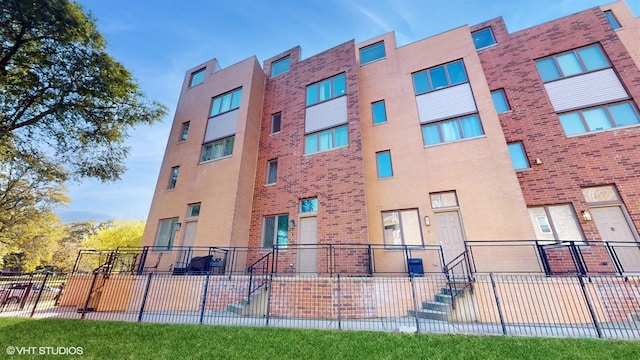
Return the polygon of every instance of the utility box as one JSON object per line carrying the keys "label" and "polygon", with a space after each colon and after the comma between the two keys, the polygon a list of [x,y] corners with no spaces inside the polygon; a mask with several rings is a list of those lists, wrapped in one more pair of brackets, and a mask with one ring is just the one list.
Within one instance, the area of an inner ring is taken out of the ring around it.
{"label": "utility box", "polygon": [[423,261],[422,258],[409,258],[408,261],[408,270],[409,274],[413,274],[413,276],[419,277],[423,277],[424,275]]}

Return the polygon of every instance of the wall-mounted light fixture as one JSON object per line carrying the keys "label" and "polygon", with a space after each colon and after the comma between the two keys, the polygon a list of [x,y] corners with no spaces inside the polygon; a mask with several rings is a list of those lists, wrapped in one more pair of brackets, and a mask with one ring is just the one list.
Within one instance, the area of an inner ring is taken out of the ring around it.
{"label": "wall-mounted light fixture", "polygon": [[289,222],[289,229],[293,229],[295,226],[295,222],[292,218]]}
{"label": "wall-mounted light fixture", "polygon": [[539,165],[543,163],[544,162],[540,159],[542,158],[535,158],[534,163],[537,165]]}
{"label": "wall-mounted light fixture", "polygon": [[591,221],[592,219],[592,217],[590,213],[586,210],[582,210],[581,212],[582,218],[586,221]]}
{"label": "wall-mounted light fixture", "polygon": [[430,226],[431,222],[430,224],[430,218],[429,216],[425,216],[424,218],[424,222],[425,226]]}
{"label": "wall-mounted light fixture", "polygon": [[175,226],[175,230],[176,232],[180,230],[182,224],[183,223],[177,222]]}

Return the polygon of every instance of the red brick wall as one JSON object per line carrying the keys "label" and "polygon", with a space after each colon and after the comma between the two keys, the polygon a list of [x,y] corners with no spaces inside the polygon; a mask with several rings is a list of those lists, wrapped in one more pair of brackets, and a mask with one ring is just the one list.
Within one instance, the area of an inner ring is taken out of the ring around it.
{"label": "red brick wall", "polygon": [[[554,111],[535,66],[535,60],[551,55],[591,44],[600,43],[623,84],[637,105],[640,101],[640,72],[598,7],[509,35],[501,18],[495,19],[473,27],[472,31],[491,25],[497,40],[497,45],[478,52],[491,90],[504,88],[511,106],[512,111],[499,115],[507,141],[523,141],[529,160],[540,158],[544,163],[540,165],[531,164],[532,170],[518,172],[518,177],[528,206],[564,203],[572,203],[577,212],[588,208],[581,192],[581,187],[615,184],[636,228],[640,227],[640,135],[640,127],[635,127],[567,138]],[[594,222],[586,222],[580,219],[586,239],[601,239]]]}
{"label": "red brick wall", "polygon": [[[286,214],[297,224],[289,232],[289,244],[296,245],[298,238],[298,211],[300,199],[317,197],[319,202],[318,219],[318,244],[356,243],[364,244],[368,242],[365,212],[364,177],[359,119],[357,76],[354,43],[350,41],[307,59],[298,62],[299,48],[291,49],[291,67],[289,72],[267,79],[254,193],[249,246],[260,246],[264,216]],[[346,74],[349,127],[349,147],[306,156],[304,154],[304,139],[306,86],[341,73]],[[276,184],[265,186],[267,161],[278,158],[278,173]],[[281,132],[270,135],[271,115],[281,111]],[[265,61],[265,73],[271,68]],[[295,259],[291,259],[295,269]],[[322,267],[321,258],[318,265]]]}

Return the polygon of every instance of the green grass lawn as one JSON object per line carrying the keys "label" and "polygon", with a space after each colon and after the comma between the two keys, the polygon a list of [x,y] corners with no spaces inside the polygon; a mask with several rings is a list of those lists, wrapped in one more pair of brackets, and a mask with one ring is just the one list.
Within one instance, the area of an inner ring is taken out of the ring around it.
{"label": "green grass lawn", "polygon": [[[81,359],[301,359],[397,359],[402,360],[433,359],[640,359],[640,342],[587,339],[571,339],[414,334],[371,332],[307,330],[289,329],[156,324],[54,319],[37,320],[21,319],[0,319],[0,358],[7,358],[5,354],[7,347],[36,347],[36,355],[15,355],[11,358],[48,358],[37,354],[40,347],[82,347]],[[51,358],[67,358],[64,356],[51,356]]]}

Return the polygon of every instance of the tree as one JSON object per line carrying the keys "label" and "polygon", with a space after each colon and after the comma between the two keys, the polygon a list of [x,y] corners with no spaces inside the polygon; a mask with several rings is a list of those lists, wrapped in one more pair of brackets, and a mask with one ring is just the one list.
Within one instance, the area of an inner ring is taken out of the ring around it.
{"label": "tree", "polygon": [[51,260],[43,265],[48,269],[58,271],[63,271],[67,272],[72,270],[83,242],[89,237],[98,233],[103,223],[91,221],[84,221],[64,225],[64,237],[59,241],[57,249],[53,253]]}
{"label": "tree", "polygon": [[[60,183],[68,179],[95,178],[105,181],[118,180],[125,170],[124,162],[128,149],[124,144],[130,130],[141,124],[154,124],[166,114],[166,107],[156,102],[148,101],[142,94],[129,72],[106,52],[106,45],[90,14],[85,14],[81,6],[68,0],[0,0],[0,143],[12,148],[21,154],[37,157],[45,168],[60,168],[66,170],[53,173]],[[38,172],[44,168],[33,168]]]}
{"label": "tree", "polygon": [[116,220],[100,230],[94,235],[88,237],[82,244],[82,248],[86,249],[101,250],[113,250],[119,247],[137,247],[141,246],[142,240],[142,236],[146,222],[140,221],[120,221]]}

